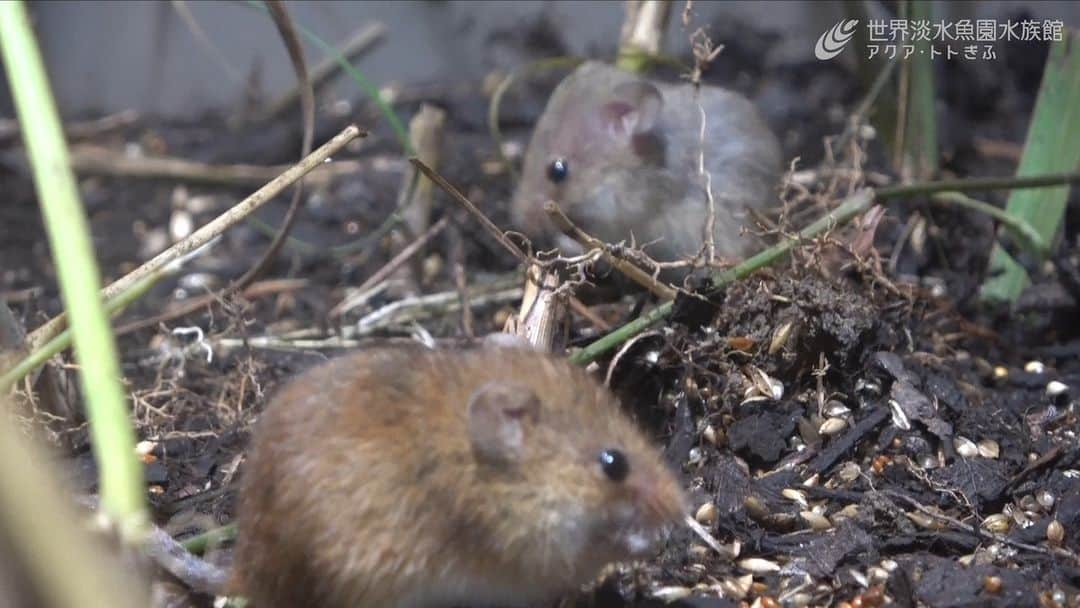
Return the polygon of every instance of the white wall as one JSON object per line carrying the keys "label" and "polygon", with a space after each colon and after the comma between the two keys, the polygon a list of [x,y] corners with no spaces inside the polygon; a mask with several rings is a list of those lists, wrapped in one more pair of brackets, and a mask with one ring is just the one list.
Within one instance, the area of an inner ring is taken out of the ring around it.
{"label": "white wall", "polygon": [[[66,115],[134,108],[143,112],[193,117],[207,110],[233,107],[243,99],[245,81],[258,72],[264,92],[273,94],[293,85],[291,67],[274,27],[265,15],[241,2],[186,1],[187,8],[228,61],[229,70],[199,43],[170,1],[81,1],[63,0],[31,4],[57,96]],[[501,2],[426,1],[394,2],[294,1],[286,3],[295,21],[318,33],[326,42],[337,43],[371,19],[381,20],[389,28],[385,43],[358,64],[374,83],[446,81],[449,74],[476,79],[500,59],[486,49],[485,41],[494,29],[513,29],[547,14],[574,53],[614,48],[623,14],[622,2],[610,1],[523,1]],[[782,40],[762,62],[809,61],[816,37],[843,15],[844,1],[726,2],[696,0],[693,5],[702,24],[733,15],[758,27],[783,33]],[[1026,7],[1035,18],[1059,18],[1080,26],[1080,2],[1009,2],[943,2],[941,8],[951,19],[963,14],[1000,17]],[[679,18],[685,2],[678,1],[668,39],[669,51],[684,50],[687,39]],[[309,64],[322,57],[316,48],[307,45]],[[10,116],[10,104],[5,91],[0,111]],[[344,84],[338,90],[350,94],[352,85]]]}

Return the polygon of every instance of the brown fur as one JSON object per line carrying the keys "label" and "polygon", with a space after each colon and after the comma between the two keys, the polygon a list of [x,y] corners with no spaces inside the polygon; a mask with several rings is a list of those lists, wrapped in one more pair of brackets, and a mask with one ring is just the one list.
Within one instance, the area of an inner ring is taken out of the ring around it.
{"label": "brown fur", "polygon": [[[237,590],[252,599],[255,607],[434,606],[494,602],[506,605],[554,598],[593,578],[604,564],[629,556],[610,536],[624,531],[628,512],[635,525],[656,530],[677,522],[685,509],[681,489],[654,449],[619,408],[610,394],[579,368],[563,360],[522,349],[487,349],[455,353],[403,349],[362,352],[330,361],[296,378],[279,393],[259,420],[250,451],[241,498],[235,572]],[[535,421],[526,418],[522,457],[515,463],[487,462],[477,456],[467,430],[469,400],[482,385],[492,382],[509,382],[537,395],[540,405]],[[606,478],[597,461],[600,449],[622,449],[630,463],[630,476],[620,484]]]}

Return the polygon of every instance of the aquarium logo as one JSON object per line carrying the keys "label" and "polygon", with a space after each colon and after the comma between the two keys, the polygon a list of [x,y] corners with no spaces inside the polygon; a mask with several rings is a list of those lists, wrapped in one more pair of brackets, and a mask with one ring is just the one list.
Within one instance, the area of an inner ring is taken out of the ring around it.
{"label": "aquarium logo", "polygon": [[858,21],[856,18],[844,21],[842,20],[821,35],[818,39],[814,50],[816,58],[823,61],[832,59],[841,53],[847,44],[854,35]]}

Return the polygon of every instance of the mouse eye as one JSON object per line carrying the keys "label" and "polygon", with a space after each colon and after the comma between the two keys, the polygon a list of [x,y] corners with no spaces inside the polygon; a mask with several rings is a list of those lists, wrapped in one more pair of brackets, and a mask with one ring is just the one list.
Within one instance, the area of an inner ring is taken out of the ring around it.
{"label": "mouse eye", "polygon": [[554,183],[560,183],[566,179],[569,171],[568,162],[562,158],[557,158],[550,163],[548,167],[547,173],[548,179]]}
{"label": "mouse eye", "polygon": [[629,464],[624,454],[620,450],[608,448],[600,452],[599,456],[599,460],[602,470],[609,479],[615,482],[620,482],[625,480],[629,473]]}

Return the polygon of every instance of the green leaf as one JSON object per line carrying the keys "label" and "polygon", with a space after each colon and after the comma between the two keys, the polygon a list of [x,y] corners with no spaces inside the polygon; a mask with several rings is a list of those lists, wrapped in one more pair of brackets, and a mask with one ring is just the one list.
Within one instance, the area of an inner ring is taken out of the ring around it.
{"label": "green leaf", "polygon": [[[1080,30],[1067,30],[1062,41],[1052,43],[1020,164],[1016,176],[1075,171],[1080,165]],[[1052,243],[1062,223],[1069,193],[1069,186],[1012,191],[1006,206],[1006,213],[1025,221],[1035,229],[1046,243]],[[991,256],[988,278],[981,291],[982,300],[992,302],[1013,302],[1030,282],[1026,272],[1004,249],[995,244]],[[1041,260],[1046,258],[1033,252]]]}

